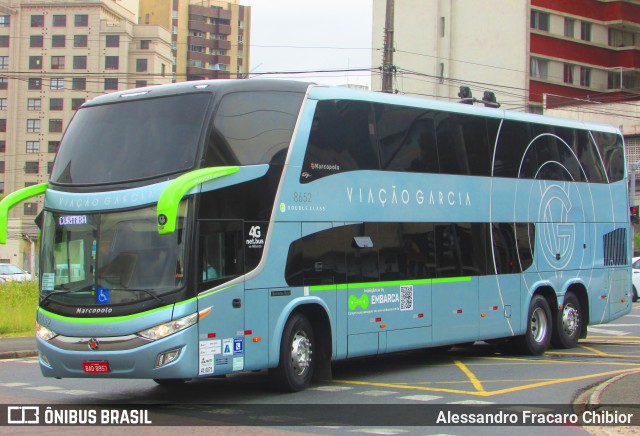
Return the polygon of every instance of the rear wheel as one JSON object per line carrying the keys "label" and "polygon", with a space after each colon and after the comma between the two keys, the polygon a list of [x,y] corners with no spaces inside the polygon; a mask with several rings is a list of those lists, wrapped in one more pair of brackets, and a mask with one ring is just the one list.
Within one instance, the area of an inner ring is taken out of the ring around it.
{"label": "rear wheel", "polygon": [[312,356],[315,345],[315,339],[310,321],[302,314],[298,313],[291,316],[288,320],[283,331],[280,349],[280,357],[278,367],[270,370],[270,375],[272,384],[276,389],[287,392],[295,392],[303,390],[310,384],[314,369],[315,362]]}
{"label": "rear wheel", "polygon": [[520,352],[527,355],[538,355],[542,354],[548,349],[551,337],[552,327],[552,318],[550,308],[545,298],[540,295],[534,295],[530,303],[528,314],[527,330],[524,335],[517,338],[516,344]]}
{"label": "rear wheel", "polygon": [[583,326],[583,319],[581,307],[578,298],[572,293],[566,293],[562,309],[558,311],[555,322],[551,342],[555,348],[561,348],[566,349],[576,347],[581,334]]}

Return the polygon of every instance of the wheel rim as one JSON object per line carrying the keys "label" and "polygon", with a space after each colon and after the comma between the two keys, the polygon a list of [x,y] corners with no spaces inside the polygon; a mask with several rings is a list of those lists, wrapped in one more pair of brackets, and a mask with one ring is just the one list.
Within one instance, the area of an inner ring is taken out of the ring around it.
{"label": "wheel rim", "polygon": [[311,362],[311,343],[305,331],[297,331],[293,337],[291,349],[291,361],[293,370],[296,375],[301,376],[308,370]]}
{"label": "wheel rim", "polygon": [[531,317],[530,330],[531,335],[533,339],[536,343],[542,343],[547,333],[547,316],[545,312],[542,308],[538,307],[534,309]]}
{"label": "wheel rim", "polygon": [[573,336],[576,332],[579,326],[579,313],[577,309],[570,304],[564,307],[562,314],[562,324],[564,332],[569,336]]}

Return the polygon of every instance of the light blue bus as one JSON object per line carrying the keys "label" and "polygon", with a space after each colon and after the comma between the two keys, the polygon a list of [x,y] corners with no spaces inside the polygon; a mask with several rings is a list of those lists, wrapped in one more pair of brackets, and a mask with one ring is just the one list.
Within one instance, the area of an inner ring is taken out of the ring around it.
{"label": "light blue bus", "polygon": [[539,355],[549,347],[570,348],[587,335],[587,325],[606,323],[631,311],[630,231],[628,191],[623,142],[620,133],[613,127],[436,101],[277,80],[188,82],[112,93],[83,104],[67,128],[48,183],[10,194],[0,206],[0,226],[6,238],[6,215],[9,208],[28,197],[45,193],[44,211],[38,220],[42,230],[37,342],[42,373],[48,377],[148,378],[163,384],[267,368],[275,385],[285,391],[303,390],[312,380],[330,378],[332,361],[421,348],[440,347],[481,340],[503,342],[526,354]]}

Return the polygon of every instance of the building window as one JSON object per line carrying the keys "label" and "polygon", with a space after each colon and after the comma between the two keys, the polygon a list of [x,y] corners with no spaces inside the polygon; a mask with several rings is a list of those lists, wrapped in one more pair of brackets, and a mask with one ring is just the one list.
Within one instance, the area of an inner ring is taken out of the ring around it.
{"label": "building window", "polygon": [[66,15],[53,15],[53,26],[56,27],[65,27],[66,25]]}
{"label": "building window", "polygon": [[51,174],[54,162],[50,161],[51,162],[47,162],[47,174]]}
{"label": "building window", "polygon": [[136,59],[136,72],[146,72],[147,70],[147,59]]}
{"label": "building window", "polygon": [[608,28],[608,45],[612,47],[628,47],[635,46],[636,37],[635,33],[612,28]]}
{"label": "building window", "polygon": [[31,15],[31,27],[34,28],[44,27],[44,15]]}
{"label": "building window", "polygon": [[0,28],[5,27],[10,27],[10,16],[8,15],[0,15]]}
{"label": "building window", "polygon": [[40,144],[39,141],[27,141],[26,144],[26,152],[29,153],[39,153],[40,148]]}
{"label": "building window", "polygon": [[7,110],[7,98],[0,98],[0,110]]}
{"label": "building window", "polygon": [[27,216],[33,216],[37,215],[37,203],[24,203],[24,215]]}
{"label": "building window", "polygon": [[105,56],[105,69],[110,70],[116,69],[116,71],[119,67],[119,57],[117,56]]}
{"label": "building window", "polygon": [[40,120],[38,119],[27,119],[27,132],[30,133],[39,133],[40,131]]}
{"label": "building window", "polygon": [[5,70],[9,68],[9,57],[7,56],[0,56],[0,70]]}
{"label": "building window", "polygon": [[41,35],[31,35],[30,38],[30,47],[35,48],[42,48],[43,46],[43,36]]}
{"label": "building window", "polygon": [[31,90],[41,90],[42,88],[42,82],[41,78],[29,78],[28,81],[28,89]]}
{"label": "building window", "polygon": [[141,40],[140,43],[140,49],[148,50],[150,47],[151,40]]}
{"label": "building window", "polygon": [[6,132],[7,124],[6,119],[0,119],[0,132]]}
{"label": "building window", "polygon": [[119,35],[106,35],[106,47],[119,47],[120,37]]}
{"label": "building window", "polygon": [[53,90],[64,90],[64,78],[52,78],[51,80],[50,89]]}
{"label": "building window", "polygon": [[609,71],[608,74],[608,89],[621,89],[622,87],[622,82],[623,80],[622,75],[620,71]]}
{"label": "building window", "polygon": [[60,145],[60,141],[49,141],[48,144],[48,153],[57,153],[58,150]]}
{"label": "building window", "polygon": [[0,77],[0,90],[4,90],[8,89],[8,78],[4,77]]}
{"label": "building window", "polygon": [[585,67],[580,67],[580,85],[586,87],[590,87],[591,85],[591,68]]}
{"label": "building window", "polygon": [[87,47],[88,45],[88,40],[87,35],[74,35],[74,47]]}
{"label": "building window", "polygon": [[55,70],[60,69],[64,69],[65,65],[65,57],[63,56],[52,56],[51,59],[51,69]]}
{"label": "building window", "polygon": [[547,79],[548,75],[548,60],[532,57],[530,65],[530,76],[536,78]]}
{"label": "building window", "polygon": [[87,69],[87,56],[73,56],[73,69]]}
{"label": "building window", "polygon": [[39,172],[39,162],[37,161],[26,161],[25,164],[25,173],[32,174],[38,174]]}
{"label": "building window", "polygon": [[6,151],[6,141],[4,140],[0,140],[0,153],[5,153]]}
{"label": "building window", "polygon": [[27,110],[30,111],[40,111],[41,107],[41,99],[39,98],[28,98],[27,105]]}
{"label": "building window", "polygon": [[135,83],[135,87],[137,88],[146,87],[147,85],[147,81],[145,80],[136,80]]}
{"label": "building window", "polygon": [[88,27],[88,15],[84,14],[80,15],[75,15],[74,19],[74,23],[75,27]]}
{"label": "building window", "polygon": [[9,47],[10,41],[10,36],[8,35],[0,35],[0,48],[5,48]]}
{"label": "building window", "polygon": [[86,100],[83,98],[73,98],[72,101],[72,110],[76,110],[80,108],[80,107]]}
{"label": "building window", "polygon": [[59,111],[63,110],[63,101],[65,101],[61,98],[51,98],[50,101],[50,110],[53,111]]}
{"label": "building window", "polygon": [[204,50],[203,46],[199,45],[190,44],[189,47],[189,51],[194,52],[203,53],[204,51]]}
{"label": "building window", "polygon": [[0,173],[5,173],[5,161],[0,161]]}
{"label": "building window", "polygon": [[575,32],[574,34],[575,24],[575,19],[567,18],[565,16],[564,23],[564,36],[570,38],[574,38]]}
{"label": "building window", "polygon": [[570,64],[564,64],[563,75],[563,79],[564,83],[571,84],[573,84],[574,80],[573,79],[573,72],[574,66]]}
{"label": "building window", "polygon": [[50,119],[49,122],[49,132],[52,133],[61,133],[63,129],[63,123],[61,119]]}
{"label": "building window", "polygon": [[531,10],[531,17],[530,28],[545,31],[549,31],[549,27],[550,17],[548,13],[543,12],[535,10]]}
{"label": "building window", "polygon": [[583,21],[581,23],[581,40],[587,41],[591,41],[591,23]]}
{"label": "building window", "polygon": [[86,78],[79,78],[75,77],[73,78],[72,79],[72,89],[75,90],[86,90]]}
{"label": "building window", "polygon": [[30,56],[29,59],[29,68],[32,69],[42,69],[42,56]]}
{"label": "building window", "polygon": [[164,77],[165,77],[166,71],[166,66],[165,64],[161,64],[161,76]]}
{"label": "building window", "polygon": [[104,90],[117,90],[118,88],[118,79],[116,78],[105,78],[104,81]]}
{"label": "building window", "polygon": [[52,35],[52,47],[55,48],[61,48],[65,47],[66,44],[65,35]]}

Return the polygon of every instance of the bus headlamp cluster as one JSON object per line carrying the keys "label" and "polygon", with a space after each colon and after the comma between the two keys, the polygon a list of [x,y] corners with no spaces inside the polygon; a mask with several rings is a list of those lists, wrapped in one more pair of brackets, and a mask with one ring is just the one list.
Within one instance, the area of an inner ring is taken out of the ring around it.
{"label": "bus headlamp cluster", "polygon": [[57,336],[58,336],[58,334],[44,326],[36,322],[36,335],[41,339],[45,341],[48,341],[53,338]]}
{"label": "bus headlamp cluster", "polygon": [[156,340],[164,338],[189,327],[197,322],[198,318],[198,313],[193,313],[180,319],[157,325],[151,328],[138,332],[138,335],[147,339]]}

